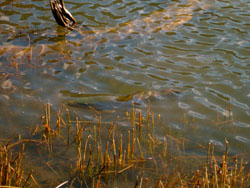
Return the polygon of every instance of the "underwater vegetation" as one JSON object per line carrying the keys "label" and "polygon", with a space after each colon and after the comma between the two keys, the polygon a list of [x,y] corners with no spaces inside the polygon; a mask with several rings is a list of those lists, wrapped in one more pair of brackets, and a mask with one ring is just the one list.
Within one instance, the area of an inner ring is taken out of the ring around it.
{"label": "underwater vegetation", "polygon": [[[151,111],[149,102],[147,111],[144,116],[141,110],[132,106],[131,112],[127,112],[123,117],[117,117],[117,120],[113,122],[104,122],[100,116],[93,116],[92,120],[82,120],[70,112],[68,108],[62,107],[57,114],[52,114],[50,104],[46,105],[45,112],[41,117],[40,125],[35,126],[31,132],[30,137],[24,138],[20,135],[16,138],[10,139],[0,139],[0,183],[1,187],[90,187],[96,188],[103,187],[214,187],[249,187],[250,183],[250,174],[246,156],[231,156],[229,150],[229,142],[225,139],[226,145],[224,153],[220,156],[216,155],[214,145],[209,143],[207,147],[202,146],[198,143],[192,143],[174,131],[171,130],[165,131],[165,137],[161,138],[156,136],[155,130],[163,128],[157,125],[157,116]],[[197,148],[201,155],[194,155],[186,153],[186,148],[191,146]]]}

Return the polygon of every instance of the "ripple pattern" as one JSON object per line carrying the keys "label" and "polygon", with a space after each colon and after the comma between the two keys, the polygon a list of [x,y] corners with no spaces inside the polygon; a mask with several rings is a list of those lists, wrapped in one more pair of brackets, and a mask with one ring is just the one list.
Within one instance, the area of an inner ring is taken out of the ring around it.
{"label": "ripple pattern", "polygon": [[[162,97],[152,100],[152,107],[157,106],[157,111],[174,123],[184,112],[191,118],[197,119],[197,128],[204,142],[210,141],[216,145],[223,146],[225,137],[230,138],[236,143],[241,142],[249,148],[250,100],[249,94],[250,86],[250,46],[249,1],[245,0],[224,1],[218,0],[180,0],[176,1],[148,0],[125,0],[121,1],[113,0],[104,1],[94,0],[65,0],[65,4],[79,22],[79,26],[72,32],[57,25],[52,16],[48,2],[35,0],[17,1],[1,0],[0,8],[0,102],[9,108],[1,106],[0,110],[3,115],[0,119],[0,125],[7,122],[2,117],[14,116],[19,117],[21,108],[35,108],[49,102],[57,106],[66,101],[83,97],[85,94],[124,95],[139,91],[152,90],[161,92],[166,89],[174,89],[182,92],[174,98]],[[224,127],[227,131],[210,126],[219,117],[229,120],[228,127]],[[30,112],[25,121],[34,113]],[[67,91],[73,95],[66,95],[64,91]],[[172,127],[184,131],[177,126]],[[237,130],[232,134],[231,129]]]}

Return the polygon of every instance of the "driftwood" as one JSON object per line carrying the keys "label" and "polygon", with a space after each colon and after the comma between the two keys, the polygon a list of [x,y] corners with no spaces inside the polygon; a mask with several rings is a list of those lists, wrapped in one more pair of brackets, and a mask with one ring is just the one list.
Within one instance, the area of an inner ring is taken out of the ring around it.
{"label": "driftwood", "polygon": [[50,0],[50,4],[53,15],[57,23],[62,26],[72,29],[72,27],[76,22],[76,20],[72,15],[66,8],[64,3],[63,0],[60,0],[58,3],[58,0]]}

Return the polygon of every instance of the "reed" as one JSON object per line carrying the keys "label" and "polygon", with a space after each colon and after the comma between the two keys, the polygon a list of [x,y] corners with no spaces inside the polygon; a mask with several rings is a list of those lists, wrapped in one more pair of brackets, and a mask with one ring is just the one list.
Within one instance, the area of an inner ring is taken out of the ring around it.
{"label": "reed", "polygon": [[68,121],[67,126],[67,133],[68,131],[67,138],[67,144],[69,145],[70,140],[70,136],[71,122],[70,118],[69,109],[66,109],[67,117],[67,123]]}
{"label": "reed", "polygon": [[141,111],[139,111],[139,121],[138,126],[139,124],[139,129],[140,139],[142,136],[142,118]]}
{"label": "reed", "polygon": [[[184,153],[186,139],[181,137],[177,138],[170,131],[166,133],[162,140],[155,136],[155,129],[158,129],[154,113],[148,107],[146,121],[148,126],[143,126],[143,119],[141,111],[136,109],[133,104],[131,116],[128,121],[129,126],[126,129],[127,134],[124,134],[124,130],[118,129],[120,119],[115,122],[107,122],[101,121],[101,117],[94,118],[90,121],[86,121],[76,117],[74,121],[71,119],[69,109],[59,111],[54,126],[51,120],[51,109],[50,105],[46,105],[45,110],[45,114],[42,119],[40,129],[36,131],[36,136],[37,142],[33,140],[21,139],[17,142],[3,147],[0,145],[1,158],[0,167],[0,180],[1,185],[23,187],[31,185],[39,187],[39,178],[37,184],[32,171],[26,174],[22,167],[22,160],[24,152],[24,146],[15,158],[10,150],[21,144],[37,143],[35,146],[37,151],[47,149],[47,153],[49,159],[56,161],[63,161],[68,158],[68,171],[70,175],[67,180],[67,184],[71,187],[111,187],[119,182],[120,178],[127,181],[121,187],[243,187],[249,185],[249,172],[245,168],[245,163],[243,159],[239,160],[239,156],[230,156],[229,147],[229,143],[226,139],[226,147],[223,156],[216,156],[214,146],[210,142],[207,148],[207,154],[203,156],[189,156]],[[190,159],[197,161],[203,161],[204,165],[195,170],[185,169],[185,164],[192,165]],[[58,153],[58,146],[65,148],[64,152]],[[136,111],[139,112],[136,119]],[[42,135],[40,141],[38,135]],[[24,174],[28,175],[24,179]],[[47,154],[44,152],[43,157]],[[188,124],[188,120],[184,121]]]}
{"label": "reed", "polygon": [[24,143],[22,146],[20,151],[16,154],[15,154],[8,148],[8,144],[7,144],[3,146],[0,144],[0,187],[22,187],[36,185],[36,182],[32,175],[32,171],[30,171],[28,175],[26,174],[22,168],[22,163],[24,152]]}
{"label": "reed", "polygon": [[149,130],[150,122],[150,100],[148,100],[147,113],[147,127]]}

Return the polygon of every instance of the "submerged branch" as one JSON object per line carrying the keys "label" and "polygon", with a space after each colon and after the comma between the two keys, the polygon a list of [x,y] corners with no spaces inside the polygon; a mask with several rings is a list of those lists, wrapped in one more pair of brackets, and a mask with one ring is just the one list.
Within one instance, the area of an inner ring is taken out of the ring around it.
{"label": "submerged branch", "polygon": [[58,0],[50,0],[50,5],[52,12],[53,15],[57,23],[62,26],[66,27],[70,29],[72,29],[72,27],[76,22],[76,20],[72,15],[66,8],[64,3],[63,0],[60,0],[58,3]]}

